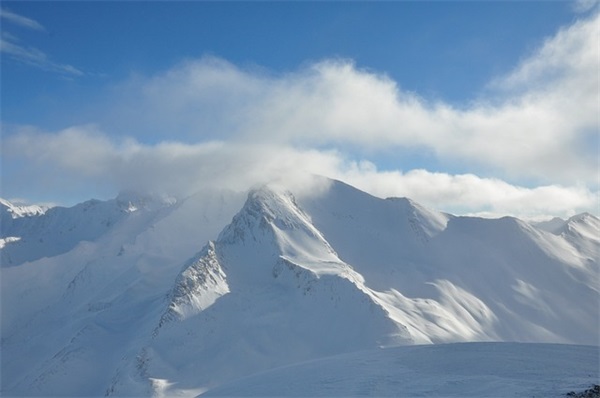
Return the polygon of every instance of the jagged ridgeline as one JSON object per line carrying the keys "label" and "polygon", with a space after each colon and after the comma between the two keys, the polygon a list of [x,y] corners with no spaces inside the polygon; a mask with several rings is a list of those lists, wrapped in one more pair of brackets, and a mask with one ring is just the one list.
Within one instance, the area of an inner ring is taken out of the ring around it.
{"label": "jagged ridgeline", "polygon": [[[414,345],[463,342],[521,342],[598,345],[600,219],[587,213],[564,220],[535,224],[512,218],[488,219],[461,217],[430,210],[406,198],[379,199],[338,181],[318,179],[318,194],[296,193],[278,185],[267,185],[242,194],[212,191],[181,199],[125,194],[112,201],[91,201],[69,208],[26,208],[1,201],[2,317],[2,393],[8,395],[83,395],[194,396],[204,392],[238,395],[251,390],[257,395],[279,392],[241,383],[241,378],[267,371],[245,382],[264,385],[270,376],[281,377],[283,393],[313,395],[314,390],[293,389],[292,368],[313,378],[326,374],[323,358],[331,358],[331,378],[322,380],[332,394],[353,395],[361,390],[392,395],[403,366],[414,369],[418,357],[435,364],[435,357],[475,358],[479,349],[498,358],[486,368],[504,374],[510,394],[530,392],[517,381],[520,370],[506,370],[530,357],[553,355],[556,365],[569,370],[556,388],[578,392],[595,383],[591,375],[597,367],[597,347],[558,346],[504,345],[454,345],[425,349]],[[451,396],[498,396],[491,378],[478,389],[444,390]],[[364,362],[377,364],[384,378],[377,384],[356,374]],[[557,366],[547,366],[533,376],[538,384],[556,378]],[[478,365],[473,361],[455,376],[467,386]],[[353,382],[326,383],[352,374]],[[395,356],[406,356],[406,362],[394,362]],[[408,346],[422,352],[401,351]]]}

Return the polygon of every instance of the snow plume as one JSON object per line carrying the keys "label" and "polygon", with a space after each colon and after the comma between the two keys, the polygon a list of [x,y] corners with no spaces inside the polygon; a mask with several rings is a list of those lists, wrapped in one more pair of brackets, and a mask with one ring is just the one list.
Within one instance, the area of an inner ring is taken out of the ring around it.
{"label": "snow plume", "polygon": [[[3,156],[5,169],[19,169],[15,176],[4,175],[4,184],[10,188],[25,180],[29,188],[10,194],[21,196],[35,193],[32,186],[64,186],[64,182],[103,188],[106,195],[116,188],[167,191],[183,195],[210,185],[239,190],[274,178],[301,182],[304,171],[334,177],[381,196],[407,196],[439,209],[464,213],[495,213],[529,216],[548,214],[567,216],[578,211],[598,212],[598,72],[599,66],[597,30],[600,14],[594,11],[548,39],[506,75],[489,83],[484,96],[461,108],[442,101],[430,101],[405,90],[387,75],[357,67],[352,61],[337,59],[325,60],[279,75],[257,68],[241,68],[214,56],[189,60],[153,77],[135,76],[112,88],[105,104],[95,104],[91,120],[96,126],[78,126],[50,133],[19,128],[4,135]],[[396,170],[382,172],[375,167],[379,154],[421,153],[409,162],[400,160]],[[470,170],[471,174],[436,173],[430,169]]]}
{"label": "snow plume", "polygon": [[207,189],[226,189],[236,191],[245,191],[253,186],[281,180],[292,189],[303,192],[305,187],[316,188],[305,175],[339,168],[340,158],[335,152],[319,151],[312,149],[303,150],[273,145],[217,141],[189,144],[172,141],[163,141],[154,145],[146,145],[130,138],[114,142],[93,126],[78,126],[55,133],[46,133],[29,130],[20,132],[7,139],[3,147],[5,157],[9,159],[18,157],[27,159],[18,174],[17,179],[23,181],[44,181],[47,187],[60,186],[66,189],[78,185],[83,189],[91,180],[98,187],[108,187],[108,196],[113,189],[185,196]]}

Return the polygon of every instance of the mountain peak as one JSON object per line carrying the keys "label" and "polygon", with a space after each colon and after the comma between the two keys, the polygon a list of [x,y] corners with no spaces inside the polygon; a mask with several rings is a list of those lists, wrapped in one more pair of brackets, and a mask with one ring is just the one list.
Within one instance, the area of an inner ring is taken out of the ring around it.
{"label": "mountain peak", "polygon": [[600,219],[592,214],[588,212],[584,212],[579,214],[578,214],[571,217],[566,221],[570,223],[572,222],[576,222],[593,223],[599,223]]}
{"label": "mountain peak", "polygon": [[574,216],[568,219],[562,231],[563,234],[579,237],[584,237],[589,240],[600,242],[600,219],[592,214],[586,212]]}
{"label": "mountain peak", "polygon": [[186,263],[182,271],[177,278],[174,286],[169,295],[169,303],[167,311],[164,313],[159,324],[159,328],[164,324],[176,319],[183,320],[198,313],[212,305],[219,297],[229,292],[229,288],[227,284],[225,274],[220,264],[218,259],[214,242],[209,241],[207,245],[195,256]]}
{"label": "mountain peak", "polygon": [[322,357],[396,345],[492,340],[595,344],[598,334],[598,218],[585,213],[562,222],[570,228],[553,236],[514,218],[489,219],[453,216],[430,210],[406,198],[380,199],[336,180],[322,180],[321,190],[296,192],[271,183],[252,189],[245,198],[236,195],[228,208],[226,197],[202,192],[165,209],[163,199],[126,191],[110,201],[89,201],[70,208],[53,208],[41,216],[13,219],[5,212],[3,230],[9,233],[0,254],[14,260],[12,269],[2,269],[3,320],[2,329],[3,392],[12,395],[68,395],[73,396],[120,395],[193,396],[220,384],[266,370]]}
{"label": "mountain peak", "polygon": [[17,204],[12,203],[4,199],[0,198],[0,209],[5,212],[9,214],[14,219],[18,218],[36,216],[44,214],[50,207],[50,206],[31,205]]}
{"label": "mountain peak", "polygon": [[334,262],[338,260],[334,251],[321,233],[312,223],[310,218],[305,211],[300,208],[295,197],[290,191],[276,187],[265,185],[249,191],[247,200],[242,209],[233,219],[231,223],[222,231],[217,240],[218,243],[232,244],[240,241],[265,244],[273,250],[273,255],[277,256],[309,258],[326,258]]}
{"label": "mountain peak", "polygon": [[587,211],[573,216],[566,220],[556,217],[548,221],[534,223],[533,225],[538,228],[556,235],[568,236],[573,235],[585,236],[589,239],[600,241],[600,219]]}
{"label": "mountain peak", "polygon": [[166,195],[152,194],[144,194],[134,191],[128,191],[126,190],[119,193],[115,200],[119,208],[127,212],[133,212],[141,209],[154,210],[173,205],[177,203],[177,199],[174,197]]}

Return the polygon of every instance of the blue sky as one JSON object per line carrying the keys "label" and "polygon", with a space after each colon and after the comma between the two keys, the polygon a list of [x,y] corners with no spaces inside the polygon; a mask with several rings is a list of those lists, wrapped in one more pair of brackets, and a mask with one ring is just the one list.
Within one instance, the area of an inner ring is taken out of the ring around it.
{"label": "blue sky", "polygon": [[[589,73],[598,64],[598,10],[594,2],[210,2],[8,2],[2,2],[2,196],[11,199],[69,204],[91,197],[109,198],[122,189],[164,191],[184,195],[208,183],[238,190],[289,170],[304,169],[344,180],[379,196],[408,196],[438,209],[464,213],[536,216],[598,210],[598,119],[590,113],[597,108],[598,75]],[[567,94],[571,104],[560,104]]]}
{"label": "blue sky", "polygon": [[221,57],[237,65],[262,67],[276,73],[295,70],[303,64],[333,57],[351,58],[359,66],[388,74],[406,90],[418,92],[422,96],[462,103],[480,94],[490,79],[509,70],[524,56],[560,27],[574,20],[571,4],[564,2],[392,2],[376,4],[357,2],[345,3],[215,2],[4,2],[3,8],[43,24],[44,30],[29,29],[4,20],[3,31],[16,35],[25,46],[39,49],[55,62],[73,66],[84,74],[56,73],[53,77],[41,69],[27,68],[8,57],[3,58],[3,115],[7,123],[37,123],[60,129],[67,123],[83,121],[63,106],[65,100],[72,106],[77,106],[81,96],[98,96],[106,86],[125,79],[133,73],[152,74],[161,72],[186,58],[197,58],[208,54]]}

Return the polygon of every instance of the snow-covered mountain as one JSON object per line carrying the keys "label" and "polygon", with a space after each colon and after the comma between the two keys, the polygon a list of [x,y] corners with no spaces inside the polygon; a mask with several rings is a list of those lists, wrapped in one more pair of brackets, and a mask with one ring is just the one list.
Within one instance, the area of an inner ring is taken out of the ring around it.
{"label": "snow-covered mountain", "polygon": [[384,347],[420,344],[485,341],[543,342],[598,345],[600,282],[599,270],[600,219],[586,213],[564,221],[535,225],[514,218],[488,219],[457,217],[427,209],[407,199],[378,199],[338,181],[319,179],[317,192],[295,194],[275,184],[252,189],[245,202],[238,193],[208,192],[177,201],[129,194],[107,202],[91,201],[68,209],[54,208],[45,211],[15,213],[7,202],[2,202],[2,393],[18,395],[118,395],[193,396],[256,373],[306,361]]}

